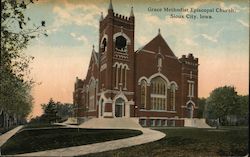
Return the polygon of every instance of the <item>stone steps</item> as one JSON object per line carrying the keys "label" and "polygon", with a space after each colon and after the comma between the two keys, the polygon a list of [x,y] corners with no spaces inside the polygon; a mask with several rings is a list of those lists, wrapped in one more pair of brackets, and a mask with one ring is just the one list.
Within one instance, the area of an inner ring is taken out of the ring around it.
{"label": "stone steps", "polygon": [[92,118],[85,122],[80,125],[81,128],[142,128],[139,123],[139,119],[137,118]]}
{"label": "stone steps", "polygon": [[197,118],[185,118],[184,121],[184,125],[185,127],[189,127],[204,128],[211,128],[211,126],[210,126],[206,123],[204,118],[199,118],[201,119]]}

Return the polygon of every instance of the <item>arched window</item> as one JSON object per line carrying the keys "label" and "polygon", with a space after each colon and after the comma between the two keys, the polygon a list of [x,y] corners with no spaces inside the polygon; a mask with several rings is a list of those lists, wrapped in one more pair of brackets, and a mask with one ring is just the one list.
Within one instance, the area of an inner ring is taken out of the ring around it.
{"label": "arched window", "polygon": [[175,111],[175,94],[176,88],[174,84],[172,84],[170,90],[170,111]]}
{"label": "arched window", "polygon": [[156,110],[166,110],[167,100],[167,94],[166,89],[167,83],[162,77],[158,76],[158,77],[152,79],[151,84],[152,88],[151,95],[151,109]]}
{"label": "arched window", "polygon": [[146,109],[146,101],[147,89],[147,85],[145,80],[144,79],[141,83],[141,107],[145,109]]}
{"label": "arched window", "polygon": [[106,50],[107,44],[107,40],[108,39],[104,38],[101,45],[101,52],[105,52]]}
{"label": "arched window", "polygon": [[125,37],[124,39],[124,37],[120,35],[121,36],[116,37],[115,43],[115,47],[117,51],[123,52],[127,52],[127,41]]}
{"label": "arched window", "polygon": [[95,83],[93,79],[90,83],[89,88],[89,110],[95,110]]}
{"label": "arched window", "polygon": [[158,58],[158,67],[162,67],[162,58]]}

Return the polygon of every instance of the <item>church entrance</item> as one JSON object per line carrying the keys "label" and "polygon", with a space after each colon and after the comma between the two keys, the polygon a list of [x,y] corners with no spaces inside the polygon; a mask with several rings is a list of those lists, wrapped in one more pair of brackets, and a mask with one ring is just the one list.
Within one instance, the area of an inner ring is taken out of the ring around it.
{"label": "church entrance", "polygon": [[125,116],[125,112],[124,114],[125,111],[124,107],[125,109],[125,104],[124,106],[125,102],[122,98],[118,98],[115,103],[115,116],[117,117],[121,117]]}
{"label": "church entrance", "polygon": [[188,114],[188,118],[193,118],[193,110],[194,110],[192,102],[191,104],[190,102],[187,106]]}

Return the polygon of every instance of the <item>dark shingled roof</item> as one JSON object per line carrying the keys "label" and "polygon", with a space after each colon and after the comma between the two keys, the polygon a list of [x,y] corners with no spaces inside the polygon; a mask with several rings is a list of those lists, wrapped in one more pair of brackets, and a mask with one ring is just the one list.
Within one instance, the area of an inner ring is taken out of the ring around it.
{"label": "dark shingled roof", "polygon": [[[172,50],[170,48],[167,43],[164,39],[160,33],[148,43],[142,48],[144,50],[153,51],[158,53],[159,52],[159,48],[161,53],[161,54],[171,56],[176,57]],[[139,49],[138,51],[140,51]]]}

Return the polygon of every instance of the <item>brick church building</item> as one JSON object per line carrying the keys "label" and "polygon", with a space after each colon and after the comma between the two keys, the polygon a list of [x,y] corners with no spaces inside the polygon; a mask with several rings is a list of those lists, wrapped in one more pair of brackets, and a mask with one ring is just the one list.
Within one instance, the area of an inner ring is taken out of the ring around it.
{"label": "brick church building", "polygon": [[192,54],[184,55],[179,59],[170,48],[160,32],[148,43],[141,48],[135,51],[134,46],[135,17],[133,12],[133,8],[131,8],[130,16],[128,17],[115,13],[110,2],[107,15],[105,18],[101,15],[99,26],[99,46],[97,51],[93,48],[88,70],[86,78],[82,80],[77,77],[76,80],[73,95],[73,100],[76,107],[75,112],[75,117],[117,118],[134,117],[138,118],[142,126],[184,126],[184,118],[195,118],[197,110],[198,86],[198,58],[195,58]]}

